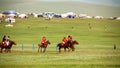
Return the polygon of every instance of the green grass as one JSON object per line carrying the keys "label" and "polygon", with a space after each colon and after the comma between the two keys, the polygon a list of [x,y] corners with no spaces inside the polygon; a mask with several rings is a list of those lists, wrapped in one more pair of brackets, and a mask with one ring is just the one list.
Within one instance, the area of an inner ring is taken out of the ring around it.
{"label": "green grass", "polygon": [[43,68],[49,67],[47,68],[54,68],[59,67],[57,68],[65,67],[76,68],[80,67],[85,68],[102,68],[100,67],[105,68],[117,68],[117,67],[119,68],[120,66],[119,60],[120,54],[119,55],[120,50],[106,49],[80,49],[75,52],[65,53],[61,52],[63,53],[60,53],[60,54],[54,51],[48,51],[45,53],[37,53],[37,51],[20,51],[20,50],[18,51],[16,50],[11,53],[6,54],[4,53],[5,54],[0,54],[1,56],[1,62],[0,66],[4,68],[9,68],[7,67],[11,68],[16,67],[14,68],[19,68],[21,67],[26,68],[30,67],[29,68],[37,67],[36,68],[42,67]]}
{"label": "green grass", "polygon": [[[1,40],[4,35],[9,35],[11,38],[13,40],[18,44],[12,48],[12,53],[4,53],[0,54],[0,68],[46,68],[71,68],[119,68],[120,66],[120,21],[116,20],[98,19],[78,19],[80,18],[71,19],[65,18],[67,19],[57,19],[55,18],[49,21],[48,20],[44,20],[44,18],[36,18],[30,17],[27,19],[16,19],[16,23],[12,24],[15,26],[11,27],[7,27],[3,26],[7,23],[4,23],[0,24],[0,36]],[[68,52],[64,53],[63,48],[61,53],[58,53],[55,48],[57,43],[61,42],[61,40],[64,36],[67,37],[68,35],[72,35],[73,36],[73,40],[77,40],[79,43],[80,44],[75,46],[76,50],[75,52]],[[51,41],[51,45],[48,46],[47,51],[46,53],[37,53],[37,48],[38,48],[37,44],[42,40],[40,39],[44,36],[45,36]],[[115,50],[113,49],[113,45],[115,44],[117,45],[117,49]],[[34,44],[35,48],[35,50],[32,50],[32,44]],[[24,48],[22,51],[22,42],[24,44]],[[90,23],[90,27],[89,25]]]}

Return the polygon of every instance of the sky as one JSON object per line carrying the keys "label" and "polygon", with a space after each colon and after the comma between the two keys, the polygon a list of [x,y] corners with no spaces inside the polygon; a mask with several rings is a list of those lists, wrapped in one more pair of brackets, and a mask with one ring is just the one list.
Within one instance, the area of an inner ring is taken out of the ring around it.
{"label": "sky", "polygon": [[116,6],[120,6],[120,0],[37,0],[39,1],[52,2],[58,2],[71,1],[75,2],[76,1],[88,3],[91,3],[101,5],[105,5]]}

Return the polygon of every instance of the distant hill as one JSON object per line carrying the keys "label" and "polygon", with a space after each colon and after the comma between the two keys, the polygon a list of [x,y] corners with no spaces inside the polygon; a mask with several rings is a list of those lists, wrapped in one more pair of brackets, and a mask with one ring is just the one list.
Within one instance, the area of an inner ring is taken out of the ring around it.
{"label": "distant hill", "polygon": [[84,13],[92,16],[99,15],[106,17],[110,17],[112,16],[117,17],[115,16],[120,16],[120,6],[112,6],[98,5],[86,3],[78,2],[46,2],[27,0],[22,0],[18,1],[14,0],[8,1],[9,0],[4,0],[0,2],[0,12],[2,12],[6,10],[15,10],[21,13],[30,13],[34,12],[38,13],[45,12],[50,12],[63,13],[70,12],[74,12],[78,14]]}

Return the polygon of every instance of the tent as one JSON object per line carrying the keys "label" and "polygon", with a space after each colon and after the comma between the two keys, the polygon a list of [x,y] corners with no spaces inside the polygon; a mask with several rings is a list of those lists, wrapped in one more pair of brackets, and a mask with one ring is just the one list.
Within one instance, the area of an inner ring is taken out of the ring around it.
{"label": "tent", "polygon": [[8,11],[3,12],[3,14],[18,14],[18,12],[10,10]]}
{"label": "tent", "polygon": [[69,15],[65,14],[61,14],[62,19],[63,18],[65,18]]}
{"label": "tent", "polygon": [[101,16],[94,16],[94,18],[99,19],[103,19],[105,17]]}
{"label": "tent", "polygon": [[43,17],[42,13],[38,14],[34,13],[33,15],[35,18],[42,17]]}
{"label": "tent", "polygon": [[92,16],[86,16],[86,18],[92,18]]}
{"label": "tent", "polygon": [[48,18],[52,19],[55,14],[54,12],[45,12],[41,14],[44,18]]}
{"label": "tent", "polygon": [[116,20],[120,20],[120,17],[117,17]]}
{"label": "tent", "polygon": [[76,16],[72,15],[68,15],[67,17],[70,18],[74,18]]}
{"label": "tent", "polygon": [[76,16],[76,14],[72,12],[67,12],[69,13],[61,14],[62,19],[63,18],[75,18]]}
{"label": "tent", "polygon": [[17,17],[22,18],[27,18],[29,16],[25,14],[21,14]]}
{"label": "tent", "polygon": [[8,14],[7,17],[17,18],[16,17],[18,16],[14,14]]}
{"label": "tent", "polygon": [[61,15],[59,14],[55,14],[54,17],[57,18],[61,18]]}
{"label": "tent", "polygon": [[79,18],[86,18],[87,16],[87,14],[81,14],[80,13]]}
{"label": "tent", "polygon": [[7,18],[4,20],[8,23],[14,23],[15,21],[15,19],[11,17]]}
{"label": "tent", "polygon": [[5,15],[4,14],[0,14],[0,18],[5,18]]}
{"label": "tent", "polygon": [[69,13],[66,13],[68,18],[75,18],[76,16],[76,14],[72,12],[67,12]]}

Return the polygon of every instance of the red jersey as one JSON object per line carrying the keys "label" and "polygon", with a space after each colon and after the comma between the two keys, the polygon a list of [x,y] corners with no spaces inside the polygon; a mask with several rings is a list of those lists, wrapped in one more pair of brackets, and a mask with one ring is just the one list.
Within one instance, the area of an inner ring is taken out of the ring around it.
{"label": "red jersey", "polygon": [[45,43],[46,42],[46,38],[42,38],[42,43]]}
{"label": "red jersey", "polygon": [[63,38],[62,41],[65,42],[68,40],[65,38]]}
{"label": "red jersey", "polygon": [[68,41],[72,41],[72,37],[68,37]]}

